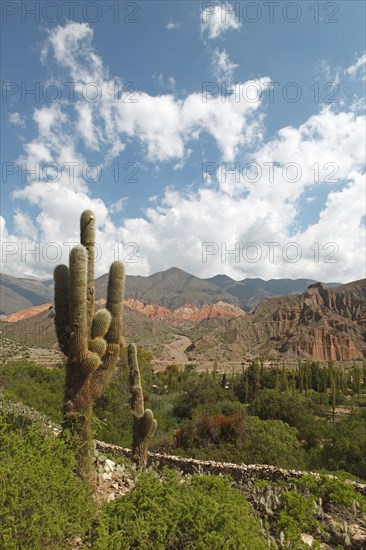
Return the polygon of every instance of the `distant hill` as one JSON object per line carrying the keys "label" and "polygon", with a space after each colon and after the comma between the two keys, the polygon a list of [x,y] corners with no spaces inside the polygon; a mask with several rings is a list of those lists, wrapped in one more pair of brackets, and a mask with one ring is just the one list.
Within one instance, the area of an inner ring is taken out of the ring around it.
{"label": "distant hill", "polygon": [[[214,304],[221,302],[235,305],[248,312],[262,300],[275,296],[304,292],[309,284],[316,282],[308,279],[274,279],[267,281],[260,279],[244,279],[240,281],[236,281],[225,275],[220,275],[207,279],[202,279],[177,268],[172,268],[146,277],[142,276],[126,276],[125,299],[137,299],[149,304],[165,307],[172,311],[187,304],[199,306]],[[53,301],[53,280],[22,279],[7,275],[0,275],[0,315],[6,315],[24,309]],[[95,280],[96,299],[106,298],[108,275],[106,274]],[[339,286],[339,283],[325,283],[325,287]]]}
{"label": "distant hill", "polygon": [[19,278],[8,275],[1,274],[0,279],[0,315],[6,315],[24,309],[50,302],[53,300],[53,291],[48,288],[39,280],[35,279]]}
{"label": "distant hill", "polygon": [[[217,275],[205,280],[218,286],[223,290],[238,299],[240,305],[245,311],[249,311],[261,301],[274,296],[284,296],[304,292],[310,284],[317,282],[311,279],[273,279],[266,281],[260,278],[247,278],[240,281],[236,281],[225,275]],[[338,287],[342,283],[324,283],[327,288]]]}
{"label": "distant hill", "polygon": [[[165,271],[156,273],[147,277],[137,276],[126,276],[125,295],[125,299],[136,299],[153,304],[166,307],[171,310],[173,310],[186,304],[194,304],[199,306],[203,305],[216,303],[220,301],[238,305],[238,300],[233,296],[223,290],[215,284],[199,278],[184,271],[176,268],[172,268]],[[105,297],[107,288],[108,274],[98,278],[95,285],[96,299]]]}

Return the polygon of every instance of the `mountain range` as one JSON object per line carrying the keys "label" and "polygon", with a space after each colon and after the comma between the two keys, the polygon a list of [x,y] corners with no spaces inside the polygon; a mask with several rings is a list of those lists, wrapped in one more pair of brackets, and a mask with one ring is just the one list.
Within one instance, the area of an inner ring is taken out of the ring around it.
{"label": "mountain range", "polygon": [[[202,365],[206,362],[237,363],[252,357],[325,360],[349,361],[366,358],[366,279],[342,285],[336,283],[324,284],[305,279],[264,281],[260,279],[248,279],[237,281],[221,275],[208,279],[200,279],[180,270],[174,268],[148,277],[127,277],[124,313],[124,334],[126,338],[152,351],[156,360],[184,363],[191,360]],[[9,302],[5,305],[10,310],[23,299],[35,301],[48,300],[42,305],[35,305],[2,319],[2,332],[5,337],[27,345],[45,347],[57,347],[53,318],[54,314],[51,301],[52,282],[19,279],[3,275],[2,294],[6,299],[16,296],[13,305]],[[96,279],[96,307],[103,307],[106,293],[107,275]]]}
{"label": "mountain range", "polygon": [[[221,302],[234,305],[248,312],[262,300],[275,296],[287,295],[304,292],[308,286],[316,281],[308,279],[273,279],[268,281],[248,278],[237,281],[225,275],[219,275],[206,279],[202,279],[177,268],[172,268],[146,277],[127,275],[125,286],[125,300],[135,299],[145,303],[165,307],[171,311],[188,304],[199,306],[214,304]],[[19,278],[8,275],[0,274],[0,315],[6,315],[25,309],[53,301],[53,280],[47,280],[42,281],[34,278]],[[106,297],[108,275],[105,274],[95,280],[95,294],[97,300]],[[341,283],[325,283],[325,287],[337,287]]]}

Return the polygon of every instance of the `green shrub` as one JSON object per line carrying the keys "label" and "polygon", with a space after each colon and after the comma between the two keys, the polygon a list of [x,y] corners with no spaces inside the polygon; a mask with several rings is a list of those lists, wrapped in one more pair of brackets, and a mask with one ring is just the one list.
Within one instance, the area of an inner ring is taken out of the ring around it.
{"label": "green shrub", "polygon": [[312,476],[305,476],[295,481],[299,487],[305,487],[316,497],[321,497],[326,510],[330,504],[338,505],[343,508],[350,508],[356,500],[362,510],[366,513],[366,498],[356,491],[356,489],[350,484],[338,479],[333,479],[325,475],[321,475],[319,478]]}
{"label": "green shrub", "polygon": [[246,463],[269,464],[285,468],[302,469],[304,466],[304,452],[297,438],[297,432],[296,428],[291,427],[279,420],[261,420],[256,417],[248,417],[247,427],[248,433],[241,448],[241,460]]}
{"label": "green shrub", "polygon": [[74,476],[74,456],[66,447],[65,443],[50,434],[46,434],[38,424],[32,424],[18,416],[0,415],[0,547],[9,550],[48,550],[70,548],[69,538],[76,535],[83,536],[90,525],[95,511],[94,502],[87,486]]}
{"label": "green shrub", "polygon": [[183,548],[187,550],[225,550],[238,549],[259,550],[268,548],[265,539],[261,533],[259,520],[252,513],[250,507],[243,495],[237,490],[231,487],[228,479],[215,476],[202,476],[196,475],[183,479],[173,471],[165,471],[164,480],[158,479],[151,473],[142,474],[135,488],[126,495],[104,506],[103,513],[97,532],[97,539],[92,546],[96,550],[129,550],[135,548],[142,550],[177,550]]}
{"label": "green shrub", "polygon": [[39,412],[46,415],[53,421],[58,422],[62,421],[62,410],[64,377],[65,375],[63,369],[41,367],[30,363],[23,362],[0,366],[0,382],[6,397],[21,401],[26,405],[35,409]]}
{"label": "green shrub", "polygon": [[297,544],[296,548],[301,548],[301,542],[300,535],[304,532],[314,532],[320,524],[315,518],[313,499],[304,496],[295,491],[290,491],[283,494],[281,498],[281,503],[283,507],[279,514],[279,517],[277,521],[277,528],[278,532],[283,531],[287,540],[290,542]]}

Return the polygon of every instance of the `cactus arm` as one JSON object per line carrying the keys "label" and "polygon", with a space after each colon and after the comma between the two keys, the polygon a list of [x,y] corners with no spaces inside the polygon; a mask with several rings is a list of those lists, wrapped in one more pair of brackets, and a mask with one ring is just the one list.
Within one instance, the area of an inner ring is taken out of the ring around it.
{"label": "cactus arm", "polygon": [[73,362],[83,361],[87,357],[88,353],[87,313],[86,299],[87,291],[87,258],[85,248],[79,245],[73,248],[70,253],[69,289],[70,307],[70,325],[71,331],[69,359]]}
{"label": "cactus arm", "polygon": [[132,459],[137,464],[138,468],[142,469],[146,468],[147,463],[148,445],[148,441],[154,434],[157,428],[157,422],[154,418],[153,412],[149,409],[144,410],[144,403],[141,379],[137,357],[137,352],[135,344],[130,344],[128,348],[129,381],[131,394],[130,405],[132,414],[133,424]]}
{"label": "cactus arm", "polygon": [[55,324],[58,341],[61,351],[66,355],[68,355],[70,342],[69,310],[69,271],[67,265],[60,265],[55,268],[54,272],[55,290],[54,288],[55,298]]}
{"label": "cactus arm", "polygon": [[91,330],[94,313],[94,301],[95,297],[94,282],[94,272],[95,250],[95,218],[93,212],[89,210],[87,210],[82,213],[80,221],[80,238],[81,244],[86,248],[88,261],[87,274],[87,315],[88,337],[91,338]]}
{"label": "cactus arm", "polygon": [[137,350],[135,344],[129,344],[128,349],[129,380],[131,396],[130,401],[130,405],[133,417],[137,419],[142,417],[144,413],[144,402],[139,368],[137,358]]}
{"label": "cactus arm", "polygon": [[122,313],[125,277],[125,270],[123,265],[120,261],[116,261],[111,264],[109,275],[106,308],[111,314],[112,318],[106,337],[107,342],[113,344],[120,344],[120,340],[122,329]]}

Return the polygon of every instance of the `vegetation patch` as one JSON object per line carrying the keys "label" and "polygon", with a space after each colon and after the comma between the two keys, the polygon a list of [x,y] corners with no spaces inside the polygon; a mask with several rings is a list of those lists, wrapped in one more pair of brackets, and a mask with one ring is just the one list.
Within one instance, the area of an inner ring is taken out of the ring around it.
{"label": "vegetation patch", "polygon": [[166,470],[162,479],[157,478],[153,473],[146,473],[141,476],[135,488],[125,496],[104,506],[103,512],[97,532],[97,537],[93,544],[94,550],[129,550],[135,548],[143,550],[177,550],[182,548],[200,550],[227,550],[235,548],[249,548],[253,550],[264,550],[268,548],[265,538],[261,532],[259,519],[255,517],[245,497],[237,490],[231,487],[229,480],[221,477],[193,475],[192,477],[183,478],[173,471]]}

